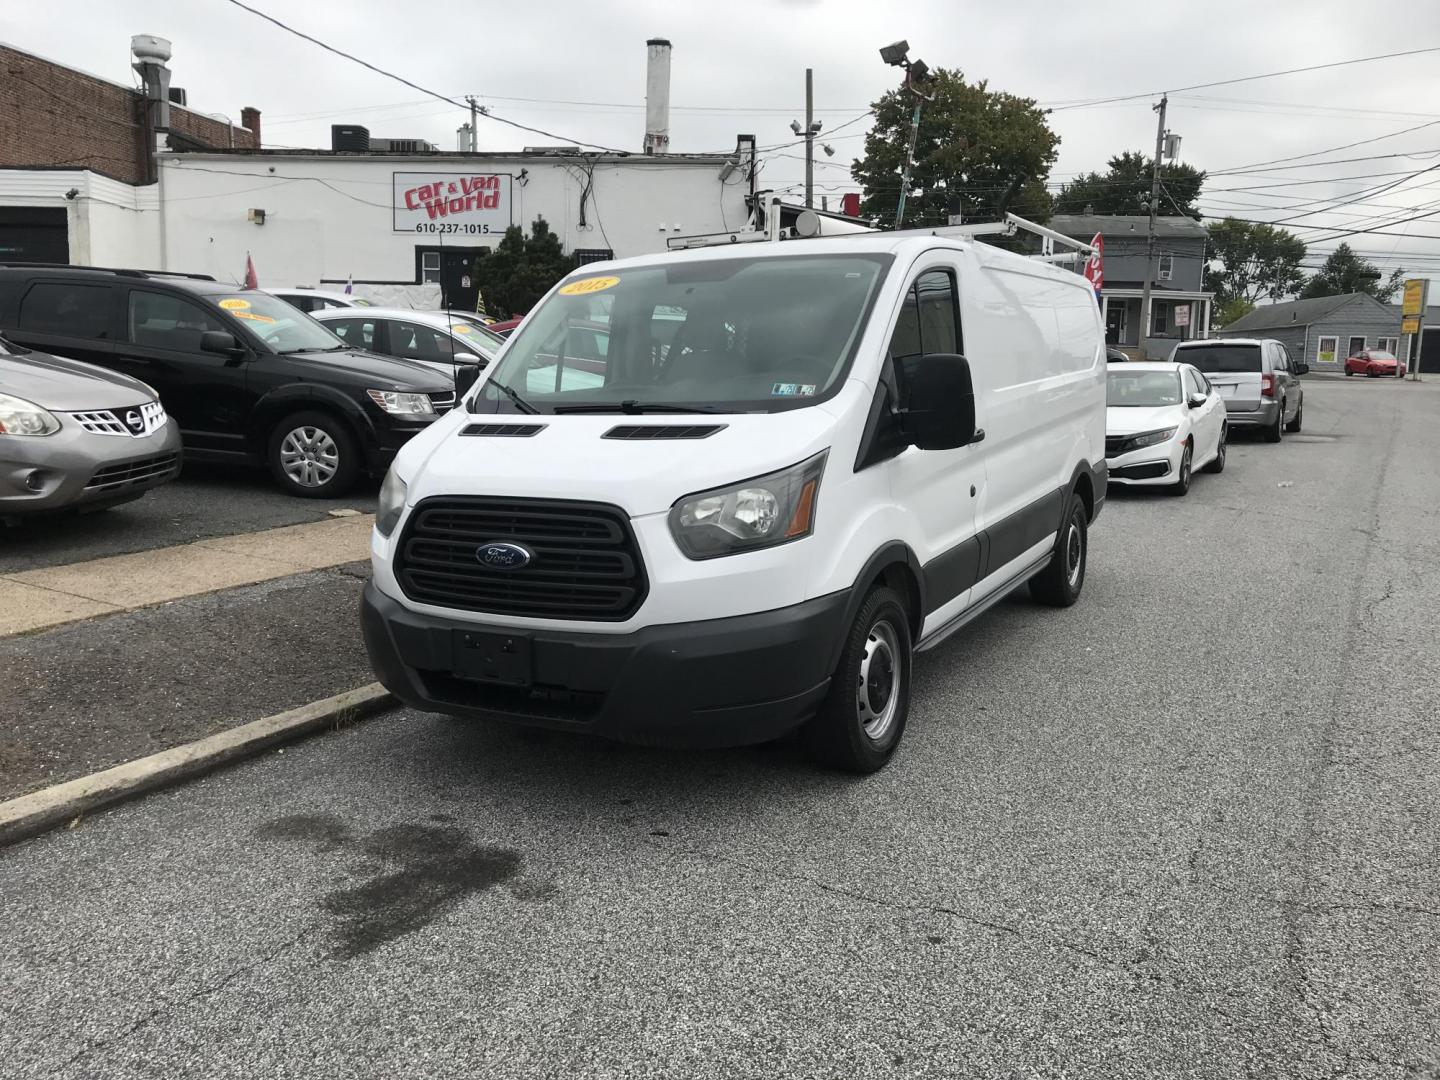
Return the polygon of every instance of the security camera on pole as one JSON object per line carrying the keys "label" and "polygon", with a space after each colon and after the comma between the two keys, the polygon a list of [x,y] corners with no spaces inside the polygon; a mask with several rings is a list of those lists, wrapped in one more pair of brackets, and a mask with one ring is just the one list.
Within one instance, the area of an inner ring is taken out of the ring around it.
{"label": "security camera on pole", "polygon": [[[792,121],[790,125],[792,132],[798,136],[803,135],[806,144],[805,155],[805,190],[804,201],[807,208],[813,208],[813,181],[814,147],[815,138],[822,128],[822,123],[813,118],[813,69],[807,68],[805,74],[806,119],[804,127],[797,121]],[[825,150],[828,156],[833,156],[833,149],[826,145]]]}
{"label": "security camera on pole", "polygon": [[899,229],[903,223],[906,199],[910,182],[923,102],[935,100],[935,93],[925,94],[922,88],[930,76],[928,65],[918,58],[912,61],[908,58],[908,41],[901,40],[881,48],[879,53],[886,64],[903,68],[906,73],[904,88],[916,97],[912,118],[911,132],[903,172],[901,188],[896,213],[895,228]]}

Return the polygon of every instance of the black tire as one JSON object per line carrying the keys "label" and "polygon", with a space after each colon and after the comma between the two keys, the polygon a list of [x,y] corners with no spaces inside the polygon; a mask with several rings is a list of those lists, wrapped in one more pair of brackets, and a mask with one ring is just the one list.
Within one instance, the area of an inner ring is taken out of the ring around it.
{"label": "black tire", "polygon": [[1083,588],[1088,558],[1088,519],[1083,503],[1072,492],[1051,559],[1046,568],[1030,580],[1029,587],[1034,599],[1049,606],[1068,607],[1077,601]]}
{"label": "black tire", "polygon": [[1368,369],[1366,374],[1368,378],[1378,378],[1378,373],[1372,369]]}
{"label": "black tire", "polygon": [[[827,696],[802,732],[811,755],[828,766],[859,774],[873,773],[883,767],[895,753],[908,717],[912,648],[909,619],[902,598],[887,586],[877,585],[866,596],[849,631]],[[866,713],[871,717],[867,731]]]}
{"label": "black tire", "polygon": [[1344,373],[1346,377],[1353,377],[1354,373],[1349,367],[1346,367]]}
{"label": "black tire", "polygon": [[1179,497],[1187,496],[1193,477],[1193,442],[1188,442],[1184,449],[1176,481],[1168,489],[1170,494]]}
{"label": "black tire", "polygon": [[1275,420],[1271,425],[1264,429],[1264,440],[1269,443],[1278,443],[1282,441],[1283,434],[1285,405],[1282,399],[1278,408]]}
{"label": "black tire", "polygon": [[273,427],[267,442],[267,461],[278,484],[290,494],[307,498],[332,498],[342,496],[353,487],[360,470],[359,449],[357,441],[346,424],[332,413],[310,410],[288,415]]}
{"label": "black tire", "polygon": [[1216,455],[1206,466],[1206,471],[1212,474],[1219,474],[1224,472],[1226,462],[1228,439],[1228,425],[1222,425],[1222,429]]}
{"label": "black tire", "polygon": [[1296,433],[1302,431],[1303,421],[1303,401],[1297,408],[1295,417],[1285,425],[1286,432]]}

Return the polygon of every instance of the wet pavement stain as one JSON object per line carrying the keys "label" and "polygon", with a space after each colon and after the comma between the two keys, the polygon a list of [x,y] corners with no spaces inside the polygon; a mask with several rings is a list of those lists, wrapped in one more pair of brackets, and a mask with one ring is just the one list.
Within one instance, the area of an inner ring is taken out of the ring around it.
{"label": "wet pavement stain", "polygon": [[[317,843],[329,849],[353,843],[365,860],[358,870],[370,880],[331,891],[318,902],[321,909],[336,917],[334,957],[353,960],[429,924],[470,896],[509,881],[521,872],[522,857],[510,848],[477,845],[463,830],[447,825],[402,825],[381,829],[357,839],[343,822],[327,815],[297,815],[272,821],[256,829],[255,836],[264,839]],[[515,895],[525,899],[544,899],[523,887]]]}

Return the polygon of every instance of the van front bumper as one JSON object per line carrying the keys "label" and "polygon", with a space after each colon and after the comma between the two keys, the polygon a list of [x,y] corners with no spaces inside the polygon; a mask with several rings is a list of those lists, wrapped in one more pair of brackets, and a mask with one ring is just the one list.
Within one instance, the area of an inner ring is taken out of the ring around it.
{"label": "van front bumper", "polygon": [[[590,733],[626,742],[682,747],[716,747],[752,744],[778,738],[808,719],[826,694],[845,632],[849,593],[844,591],[778,610],[731,618],[645,627],[624,635],[524,629],[414,613],[370,583],[364,589],[360,619],[371,664],[382,684],[406,704],[426,711]],[[473,678],[474,662],[464,654],[473,647],[507,650],[512,637],[515,661],[504,661],[510,683]]]}

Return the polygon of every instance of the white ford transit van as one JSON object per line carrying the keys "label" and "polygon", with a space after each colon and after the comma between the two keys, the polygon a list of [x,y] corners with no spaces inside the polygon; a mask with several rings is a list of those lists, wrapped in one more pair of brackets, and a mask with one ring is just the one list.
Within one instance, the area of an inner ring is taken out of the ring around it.
{"label": "white ford transit van", "polygon": [[400,699],[420,709],[583,731],[650,744],[715,746],[767,741],[798,727],[820,758],[847,770],[874,771],[892,755],[907,721],[912,653],[933,646],[1022,584],[1047,605],[1071,605],[1084,585],[1088,531],[1105,499],[1105,348],[1096,300],[1082,276],[983,244],[924,235],[876,235],[733,245],[585,266],[555,288],[507,342],[483,385],[402,449],[382,489],[361,621],[375,672]]}

